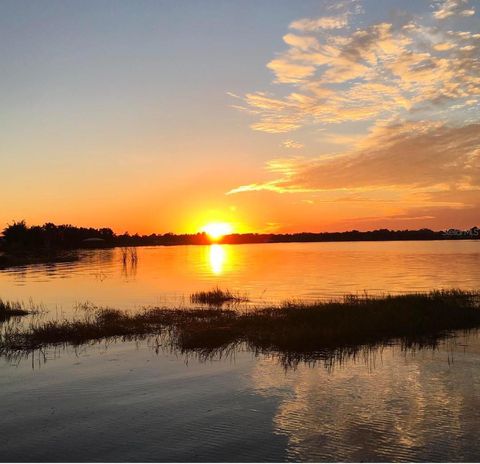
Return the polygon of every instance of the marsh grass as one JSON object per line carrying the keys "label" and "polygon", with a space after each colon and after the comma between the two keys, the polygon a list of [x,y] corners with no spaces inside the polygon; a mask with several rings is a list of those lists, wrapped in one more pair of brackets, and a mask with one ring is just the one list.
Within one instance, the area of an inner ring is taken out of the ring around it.
{"label": "marsh grass", "polygon": [[24,316],[30,313],[23,303],[17,302],[8,301],[4,301],[0,298],[0,321],[3,321],[15,316]]}
{"label": "marsh grass", "polygon": [[247,302],[248,298],[239,294],[235,294],[228,290],[223,290],[217,287],[208,291],[203,291],[192,293],[190,296],[190,301],[195,304],[200,304],[214,306],[220,306],[226,303],[234,303]]}
{"label": "marsh grass", "polygon": [[404,348],[412,349],[437,346],[438,342],[452,335],[454,331],[462,330],[466,332],[480,327],[480,293],[451,290],[425,293],[378,297],[360,296],[347,296],[343,300],[320,302],[310,304],[288,303],[278,307],[263,308],[243,312],[219,308],[174,309],[152,308],[133,314],[117,310],[91,307],[73,320],[45,321],[33,321],[28,325],[9,325],[0,335],[0,354],[25,353],[51,346],[70,345],[77,346],[101,340],[135,340],[155,336],[159,345],[183,354],[195,354],[202,358],[212,357],[242,346],[255,353],[271,354],[279,357],[286,366],[306,362],[339,360],[357,355],[366,349],[398,343]]}
{"label": "marsh grass", "polygon": [[123,265],[126,265],[129,261],[132,265],[136,265],[138,261],[138,255],[136,247],[121,247],[120,251],[121,253],[121,257]]}

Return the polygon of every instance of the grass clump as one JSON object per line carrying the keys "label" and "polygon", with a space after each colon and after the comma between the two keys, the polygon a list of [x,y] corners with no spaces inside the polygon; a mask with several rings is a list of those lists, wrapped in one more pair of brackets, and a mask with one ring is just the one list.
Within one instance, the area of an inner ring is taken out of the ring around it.
{"label": "grass clump", "polygon": [[23,303],[18,302],[4,301],[0,298],[0,322],[4,321],[12,317],[19,316],[24,316],[30,313],[30,311],[26,309]]}
{"label": "grass clump", "polygon": [[190,301],[195,304],[202,304],[214,306],[220,306],[226,303],[239,302],[244,302],[248,301],[248,299],[237,294],[233,294],[230,290],[223,290],[218,287],[211,289],[213,290],[196,292],[190,295]]}
{"label": "grass clump", "polygon": [[129,261],[132,264],[136,264],[138,261],[138,255],[136,247],[121,247],[121,250],[120,248],[122,262],[125,266]]}
{"label": "grass clump", "polygon": [[303,361],[327,360],[354,354],[364,347],[376,347],[398,341],[405,347],[431,347],[457,330],[472,330],[480,327],[480,292],[470,292],[451,290],[425,293],[378,297],[360,297],[350,296],[338,301],[330,301],[307,304],[297,303],[287,303],[279,307],[271,307],[242,312],[219,308],[174,309],[152,308],[135,314],[109,309],[96,309],[90,312],[82,319],[33,323],[27,328],[11,328],[2,334],[0,340],[0,353],[22,352],[43,348],[50,345],[69,344],[77,345],[96,340],[117,338],[132,339],[151,335],[162,336],[168,346],[183,353],[195,353],[201,356],[210,356],[243,344],[254,352],[278,355],[287,364]]}

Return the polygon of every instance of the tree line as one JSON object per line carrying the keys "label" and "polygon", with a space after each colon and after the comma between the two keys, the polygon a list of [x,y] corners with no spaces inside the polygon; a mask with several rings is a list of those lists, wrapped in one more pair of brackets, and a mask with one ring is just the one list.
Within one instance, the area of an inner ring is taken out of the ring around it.
{"label": "tree line", "polygon": [[[28,226],[25,221],[17,221],[5,227],[0,238],[0,247],[7,250],[23,249],[30,250],[53,249],[73,249],[91,247],[138,246],[149,245],[203,245],[213,243],[206,233],[187,234],[176,234],[170,233],[145,235],[115,234],[111,228],[89,228],[70,225],[56,225],[52,223],[46,223],[41,226]],[[441,231],[434,231],[426,228],[417,230],[397,230],[381,229],[370,231],[360,231],[356,230],[341,232],[274,234],[263,234],[251,233],[226,235],[214,243],[232,244],[263,243],[300,242],[372,241],[411,240],[445,240],[480,239],[480,229],[473,227],[467,230],[452,229]]]}

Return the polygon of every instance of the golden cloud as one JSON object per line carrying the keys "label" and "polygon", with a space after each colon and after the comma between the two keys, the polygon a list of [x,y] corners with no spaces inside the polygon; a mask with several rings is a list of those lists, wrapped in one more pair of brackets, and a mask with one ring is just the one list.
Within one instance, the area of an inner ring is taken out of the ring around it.
{"label": "golden cloud", "polygon": [[438,5],[438,9],[433,13],[434,18],[439,20],[443,20],[455,15],[466,16],[466,17],[471,16],[475,14],[475,10],[472,8],[467,8],[468,0],[445,0]]}
{"label": "golden cloud", "polygon": [[[287,33],[283,39],[288,48],[266,65],[275,75],[275,83],[289,85],[294,89],[285,96],[277,97],[260,92],[249,93],[244,98],[246,110],[259,116],[260,121],[252,125],[252,129],[274,133],[287,132],[308,124],[332,124],[350,121],[374,120],[378,118],[406,117],[413,112],[432,110],[440,105],[443,112],[448,105],[459,105],[480,96],[480,75],[479,42],[480,34],[468,31],[443,30],[440,26],[422,25],[416,20],[399,27],[383,22],[349,32],[344,32],[337,28],[334,33],[326,33],[318,24],[334,24],[333,18],[323,18],[309,20],[304,19],[291,23],[290,28],[298,30],[299,34]],[[468,2],[448,0],[439,5],[432,17],[457,14],[466,15],[464,7]]]}
{"label": "golden cloud", "polygon": [[312,32],[321,29],[331,30],[332,29],[340,29],[344,27],[348,24],[348,19],[347,15],[343,15],[339,16],[326,16],[314,19],[305,18],[292,22],[289,27],[296,30]]}
{"label": "golden cloud", "polygon": [[268,170],[281,176],[273,180],[246,185],[233,189],[229,193],[264,190],[268,190],[282,193],[303,192],[324,192],[330,190],[363,191],[382,189],[400,189],[404,191],[476,191],[480,189],[480,124],[473,124],[461,127],[454,127],[439,123],[430,123],[422,121],[415,123],[405,123],[375,128],[369,136],[350,152],[334,156],[309,159],[301,158],[274,160],[268,164]]}
{"label": "golden cloud", "polygon": [[[290,132],[305,126],[330,126],[319,141],[344,147],[343,153],[305,158],[276,159],[266,164],[271,179],[246,184],[230,190],[229,194],[245,192],[268,191],[279,193],[307,193],[315,198],[315,203],[327,202],[354,201],[359,205],[369,201],[377,206],[386,201],[391,202],[390,220],[414,220],[432,218],[433,209],[446,220],[453,217],[452,211],[462,211],[463,217],[470,220],[480,209],[480,130],[478,101],[480,97],[480,32],[473,30],[454,30],[454,17],[461,17],[459,24],[466,25],[475,13],[466,0],[447,0],[436,3],[433,13],[422,16],[409,16],[408,22],[382,22],[359,28],[347,28],[351,13],[295,21],[289,25],[292,31],[282,37],[287,48],[266,65],[274,74],[274,83],[283,90],[277,93],[253,92],[244,95],[244,109],[257,119],[251,126],[255,130],[277,134]],[[369,128],[363,136],[350,123],[361,122]],[[345,124],[339,133],[333,132],[339,123]]]}

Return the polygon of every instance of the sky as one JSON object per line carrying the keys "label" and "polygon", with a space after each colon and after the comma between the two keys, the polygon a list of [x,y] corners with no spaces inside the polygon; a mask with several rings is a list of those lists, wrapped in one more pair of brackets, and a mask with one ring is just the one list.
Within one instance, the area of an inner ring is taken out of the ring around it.
{"label": "sky", "polygon": [[0,0],[0,227],[23,218],[30,224],[49,222],[112,228],[119,233],[197,232],[210,222],[229,222],[235,232],[285,232],[423,228],[469,228],[480,224],[480,2],[473,0],[446,0],[248,1],[46,1]]}

